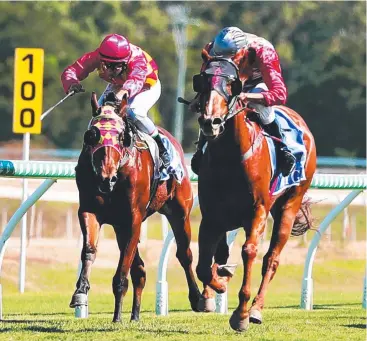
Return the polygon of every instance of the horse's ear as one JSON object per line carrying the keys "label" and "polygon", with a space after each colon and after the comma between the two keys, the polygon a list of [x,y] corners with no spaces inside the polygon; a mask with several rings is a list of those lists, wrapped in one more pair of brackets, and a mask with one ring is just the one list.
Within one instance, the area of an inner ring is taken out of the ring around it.
{"label": "horse's ear", "polygon": [[97,97],[96,93],[94,92],[92,92],[91,98],[91,102],[92,110],[94,113],[98,113],[97,112],[99,108]]}
{"label": "horse's ear", "polygon": [[242,49],[238,51],[233,58],[233,61],[237,66],[239,68],[241,67],[246,58],[246,51],[243,49]]}
{"label": "horse's ear", "polygon": [[97,127],[93,126],[85,132],[84,137],[84,143],[89,146],[95,146],[99,142],[101,138],[101,134],[99,129]]}
{"label": "horse's ear", "polygon": [[206,62],[210,59],[209,52],[205,49],[203,49],[201,55],[202,58],[204,62]]}
{"label": "horse's ear", "polygon": [[128,103],[127,95],[125,94],[122,99],[121,102],[119,112],[120,117],[124,117],[126,114],[127,107]]}

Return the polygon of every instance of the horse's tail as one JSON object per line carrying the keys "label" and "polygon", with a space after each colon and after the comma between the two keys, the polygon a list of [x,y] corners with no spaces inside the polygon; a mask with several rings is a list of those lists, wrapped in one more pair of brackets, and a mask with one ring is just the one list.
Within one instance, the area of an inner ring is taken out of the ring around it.
{"label": "horse's tail", "polygon": [[312,202],[310,198],[304,195],[301,206],[296,216],[295,221],[292,228],[291,235],[295,236],[299,236],[302,235],[308,231],[306,230],[312,229],[314,220],[311,213],[311,206]]}

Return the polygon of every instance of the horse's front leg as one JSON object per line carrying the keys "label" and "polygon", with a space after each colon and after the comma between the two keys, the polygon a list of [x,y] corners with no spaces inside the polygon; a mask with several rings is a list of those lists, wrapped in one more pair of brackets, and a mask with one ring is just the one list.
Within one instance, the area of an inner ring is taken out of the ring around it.
{"label": "horse's front leg", "polygon": [[113,322],[121,322],[122,303],[123,299],[126,294],[128,287],[128,277],[131,266],[135,256],[139,239],[142,220],[141,216],[137,211],[132,218],[131,228],[127,225],[116,227],[114,227],[120,252],[119,262],[112,283],[113,291],[115,298],[115,304]]}
{"label": "horse's front leg", "polygon": [[145,286],[146,280],[146,272],[144,267],[144,263],[139,254],[139,250],[137,249],[131,268],[131,277],[133,285],[133,300],[131,316],[131,321],[138,321],[140,313],[141,301],[142,292]]}
{"label": "horse's front leg", "polygon": [[259,204],[255,209],[255,213],[251,225],[251,229],[246,231],[246,240],[242,248],[241,254],[244,268],[242,285],[239,294],[239,305],[233,313],[230,319],[230,326],[237,331],[244,331],[248,329],[249,325],[249,313],[247,309],[247,305],[251,295],[251,274],[252,266],[257,254],[259,239],[264,229],[267,215],[267,211],[264,205]]}
{"label": "horse's front leg", "polygon": [[223,293],[226,291],[228,282],[231,276],[221,276],[217,274],[218,266],[216,263],[212,266],[213,261],[213,257],[216,252],[218,244],[223,237],[225,237],[225,230],[222,225],[207,219],[204,216],[201,222],[199,230],[199,258],[196,270],[199,279],[204,284],[204,289],[201,301],[200,299],[199,310],[202,311],[215,311],[214,293],[213,290],[219,293]]}
{"label": "horse's front leg", "polygon": [[87,295],[90,288],[89,279],[93,262],[95,261],[100,228],[100,224],[97,219],[95,214],[88,212],[84,212],[79,209],[78,214],[81,229],[83,236],[83,247],[81,253],[81,258],[82,266],[79,278],[76,285],[76,290],[73,295],[70,303],[70,307],[73,308],[80,305],[88,305],[88,300]]}
{"label": "horse's front leg", "polygon": [[[229,248],[227,242],[226,233],[220,240],[217,247],[216,251],[214,255],[214,263],[212,268],[216,269],[220,268],[220,274],[227,275],[233,275],[229,273],[225,274],[226,270],[225,264],[226,266],[229,256]],[[209,285],[205,285],[202,294],[203,299],[202,301],[203,303],[201,307],[201,311],[210,312],[214,312],[216,308],[215,296],[215,292]],[[229,279],[232,277],[228,277],[228,281]]]}

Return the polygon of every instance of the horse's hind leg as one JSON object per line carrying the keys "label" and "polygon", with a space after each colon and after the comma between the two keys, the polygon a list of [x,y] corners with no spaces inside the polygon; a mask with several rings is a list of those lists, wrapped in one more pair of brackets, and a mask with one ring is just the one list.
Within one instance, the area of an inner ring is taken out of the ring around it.
{"label": "horse's hind leg", "polygon": [[146,280],[146,272],[144,267],[144,263],[139,254],[138,248],[137,250],[131,267],[131,277],[133,285],[133,300],[131,317],[131,321],[138,321],[139,319],[141,304],[141,300],[142,292],[145,286]]}
{"label": "horse's hind leg", "polygon": [[189,290],[189,299],[191,307],[193,311],[198,311],[198,305],[200,297],[201,297],[199,289],[197,285],[192,267],[192,260],[193,262],[192,252],[190,247],[191,237],[191,227],[189,215],[190,215],[191,206],[188,201],[181,200],[175,197],[165,205],[167,209],[163,211],[165,214],[172,228],[175,238],[177,246],[177,251],[176,256],[185,272],[186,277]]}
{"label": "horse's hind leg", "polygon": [[73,295],[70,304],[70,308],[81,305],[88,305],[87,295],[90,288],[89,279],[90,274],[92,265],[95,260],[96,256],[100,225],[96,217],[96,215],[88,212],[82,212],[79,208],[78,215],[80,224],[83,236],[83,246],[81,254],[81,258],[82,266],[79,278],[76,285],[76,290]]}
{"label": "horse's hind leg", "polygon": [[250,316],[250,322],[259,324],[262,323],[262,310],[264,306],[264,299],[270,282],[273,278],[279,265],[280,253],[288,240],[292,230],[296,215],[301,206],[302,200],[305,190],[301,187],[296,187],[293,193],[290,192],[286,197],[278,199],[271,211],[274,221],[273,231],[268,251],[263,258],[262,273],[262,280],[258,292],[253,301],[249,312]]}

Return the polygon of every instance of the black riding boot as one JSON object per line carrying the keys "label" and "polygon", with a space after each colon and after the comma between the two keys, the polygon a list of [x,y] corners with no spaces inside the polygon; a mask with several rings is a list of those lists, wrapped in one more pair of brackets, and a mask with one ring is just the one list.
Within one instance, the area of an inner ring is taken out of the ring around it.
{"label": "black riding boot", "polygon": [[167,168],[168,168],[171,162],[171,160],[166,148],[165,147],[161,138],[159,134],[158,135],[154,137],[154,139],[158,146],[159,150],[159,156],[161,160],[164,167]]}
{"label": "black riding boot", "polygon": [[199,175],[200,166],[202,157],[203,156],[203,152],[202,150],[206,142],[206,139],[200,128],[200,130],[198,140],[196,143],[197,144],[197,148],[195,152],[192,157],[191,162],[191,168],[194,173],[198,175]]}
{"label": "black riding boot", "polygon": [[279,138],[282,142],[275,141],[275,145],[277,154],[277,159],[278,159],[277,163],[280,168],[281,172],[283,176],[288,176],[294,169],[296,161],[295,157],[290,151],[284,142],[284,137],[280,130],[280,128],[275,120],[271,123],[263,126],[265,131],[270,135]]}

